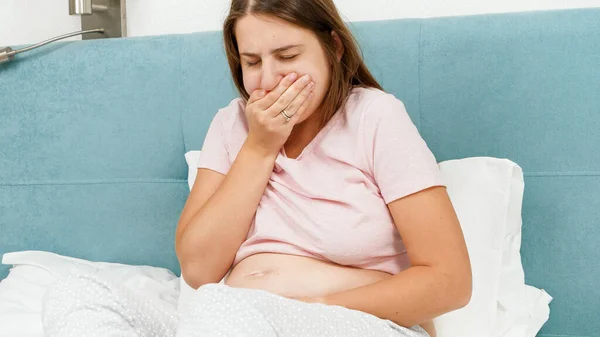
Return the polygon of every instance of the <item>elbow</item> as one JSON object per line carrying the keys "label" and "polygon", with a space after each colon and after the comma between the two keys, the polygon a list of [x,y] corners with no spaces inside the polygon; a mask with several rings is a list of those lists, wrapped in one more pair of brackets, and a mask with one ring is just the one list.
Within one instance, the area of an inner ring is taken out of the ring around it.
{"label": "elbow", "polygon": [[470,303],[472,295],[472,273],[469,265],[466,267],[460,267],[437,269],[436,276],[441,282],[437,283],[440,285],[439,290],[441,291],[440,295],[443,300],[438,304],[442,305],[438,309],[445,313],[460,309],[466,306]]}
{"label": "elbow", "polygon": [[206,284],[219,283],[226,275],[230,265],[223,260],[218,258],[219,254],[209,253],[205,251],[200,251],[193,255],[178,255],[181,272],[181,277],[186,284],[195,290]]}
{"label": "elbow", "polygon": [[205,284],[211,283],[205,279],[207,276],[200,272],[202,269],[200,265],[202,264],[197,260],[197,256],[192,257],[182,251],[181,246],[176,244],[176,254],[178,258],[181,272],[181,278],[187,285],[195,290]]}
{"label": "elbow", "polygon": [[465,268],[464,272],[456,273],[453,279],[451,288],[451,293],[453,294],[451,302],[451,309],[456,310],[462,308],[466,306],[470,303],[472,296],[472,273],[470,268]]}
{"label": "elbow", "polygon": [[216,283],[214,279],[204,273],[199,272],[201,269],[196,266],[192,266],[186,265],[188,266],[181,265],[181,277],[184,282],[190,287],[195,290],[206,284]]}
{"label": "elbow", "polygon": [[454,309],[459,309],[464,307],[466,306],[470,303],[472,296],[472,291],[471,282],[469,282],[469,286],[464,285],[460,287],[460,288],[457,292],[457,297],[455,300],[456,308]]}
{"label": "elbow", "polygon": [[194,290],[196,290],[207,283],[197,277],[192,276],[194,275],[186,274],[182,271],[181,276],[182,279],[184,283]]}
{"label": "elbow", "polygon": [[175,248],[176,254],[179,262],[181,273],[181,277],[186,284],[195,290],[206,284],[219,283],[226,275],[233,261],[229,261],[224,253],[207,244],[198,241],[193,244],[181,242],[186,238],[181,238],[176,241]]}

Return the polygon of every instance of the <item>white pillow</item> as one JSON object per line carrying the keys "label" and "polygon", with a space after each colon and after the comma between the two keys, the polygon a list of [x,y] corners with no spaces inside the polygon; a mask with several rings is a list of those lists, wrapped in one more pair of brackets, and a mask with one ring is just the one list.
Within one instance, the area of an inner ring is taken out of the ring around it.
{"label": "white pillow", "polygon": [[188,167],[188,181],[189,189],[191,190],[197,174],[199,157],[201,152],[202,151],[190,151],[186,153],[185,152],[185,157]]}
{"label": "white pillow", "polygon": [[[524,184],[522,179],[511,179],[511,193],[507,213],[507,224],[503,244],[502,272],[501,273],[498,291],[497,320],[495,325],[493,337],[515,336],[530,337],[535,337],[541,328],[547,321],[549,317],[549,304],[553,298],[544,291],[525,284],[525,277],[520,254],[522,226],[522,220],[521,216]],[[520,169],[514,174],[521,177],[522,173]]]}
{"label": "white pillow", "polygon": [[440,171],[447,186],[447,190],[459,219],[468,248],[473,272],[473,290],[471,302],[465,307],[438,317],[435,321],[439,337],[492,337],[496,320],[499,283],[501,279],[504,240],[507,224],[507,214],[510,201],[512,180],[523,180],[517,165],[509,161],[493,158],[467,158],[458,160],[452,160],[440,163]]}
{"label": "white pillow", "polygon": [[[459,217],[469,251],[473,270],[473,295],[470,304],[463,308],[439,317],[435,321],[439,337],[473,336],[510,337],[534,337],[548,318],[550,297],[544,291],[525,285],[520,253],[521,228],[522,224],[521,211],[524,187],[523,173],[521,168],[510,160],[486,157],[477,157],[448,161],[440,163],[440,170],[448,185],[448,192]],[[486,231],[492,235],[485,235]]]}
{"label": "white pillow", "polygon": [[[521,209],[524,186],[522,169],[511,160],[488,157],[473,157],[446,161],[439,164],[441,173],[448,187],[448,192],[460,221],[470,255],[473,274],[473,292],[471,302],[465,307],[438,317],[435,322],[439,337],[534,337],[542,326],[548,319],[550,296],[541,290],[525,285],[520,255],[521,225]],[[200,151],[190,151],[185,155],[189,168],[188,183],[190,188],[194,185]]]}
{"label": "white pillow", "polygon": [[8,265],[12,265],[8,276],[0,282],[0,335],[13,336],[20,334],[36,334],[43,335],[41,319],[43,298],[48,288],[60,277],[78,274],[92,274],[123,285],[144,297],[156,299],[176,309],[179,292],[179,280],[169,269],[147,266],[137,266],[113,263],[95,262],[85,260],[42,251],[22,251],[3,254],[2,263]]}

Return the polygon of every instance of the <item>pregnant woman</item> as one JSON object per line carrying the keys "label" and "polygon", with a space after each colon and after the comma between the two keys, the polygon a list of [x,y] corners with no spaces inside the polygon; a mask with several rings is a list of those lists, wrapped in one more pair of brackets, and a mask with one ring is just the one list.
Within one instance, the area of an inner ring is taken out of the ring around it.
{"label": "pregnant woman", "polygon": [[421,327],[431,336],[435,336],[433,318],[468,304],[471,293],[471,268],[461,228],[440,176],[435,158],[411,121],[401,101],[382,90],[363,62],[357,45],[331,0],[233,0],[224,28],[225,47],[233,79],[241,96],[218,112],[209,128],[201,153],[196,181],[181,215],[176,234],[176,249],[184,279],[194,290],[224,280],[224,287],[262,290],[293,303],[289,299],[358,311],[407,328]]}
{"label": "pregnant woman", "polygon": [[197,176],[176,228],[175,247],[184,280],[193,291],[182,291],[177,309],[160,294],[155,297],[96,274],[60,278],[45,295],[42,320],[46,337],[118,336],[123,337],[322,337],[435,337],[433,318],[468,304],[471,294],[471,267],[461,227],[440,176],[436,160],[409,117],[401,100],[383,91],[364,64],[350,31],[344,24],[332,0],[234,0],[224,26],[225,46],[233,80],[241,96],[216,113],[210,126],[199,158]]}

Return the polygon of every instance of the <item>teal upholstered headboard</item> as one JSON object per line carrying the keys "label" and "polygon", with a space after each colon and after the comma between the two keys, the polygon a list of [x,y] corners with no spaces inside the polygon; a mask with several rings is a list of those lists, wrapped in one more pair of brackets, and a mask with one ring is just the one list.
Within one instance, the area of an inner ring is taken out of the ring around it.
{"label": "teal upholstered headboard", "polygon": [[[161,266],[179,272],[173,245],[174,228],[187,195],[185,152],[200,148],[212,115],[235,96],[222,50],[219,32],[197,34],[61,43],[23,56],[13,63],[0,65],[0,252],[28,249],[46,250],[86,259]],[[362,45],[367,63],[386,89],[402,99],[439,161],[470,156],[506,157],[523,166],[526,181],[522,251],[527,283],[547,290],[554,298],[550,319],[539,336],[598,336],[600,322],[597,318],[600,302],[597,240],[600,236],[600,9],[579,10],[360,23],[351,25]],[[8,271],[2,268],[0,278]]]}

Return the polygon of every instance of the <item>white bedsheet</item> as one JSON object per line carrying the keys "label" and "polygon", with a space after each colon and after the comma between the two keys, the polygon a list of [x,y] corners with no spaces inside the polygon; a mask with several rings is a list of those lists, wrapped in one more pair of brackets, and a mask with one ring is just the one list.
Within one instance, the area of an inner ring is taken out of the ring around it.
{"label": "white bedsheet", "polygon": [[3,264],[14,265],[8,277],[0,281],[0,337],[40,337],[44,336],[42,324],[42,300],[49,287],[55,283],[61,276],[77,273],[84,273],[102,276],[112,280],[147,298],[152,298],[176,307],[179,295],[179,278],[167,269],[148,266],[138,266],[100,262],[94,262],[60,255],[48,252],[30,251],[3,254]]}
{"label": "white bedsheet", "polygon": [[[499,317],[495,337],[518,337],[534,335],[547,319],[548,312],[547,305],[551,297],[544,292],[537,289],[532,289],[528,295],[531,299],[530,303],[520,309],[522,318],[517,324],[507,325],[506,313],[499,313]],[[42,328],[41,303],[41,298],[38,304],[40,308],[38,312],[34,307],[31,312],[11,312],[7,311],[8,307],[6,302],[0,303],[0,307],[4,307],[5,311],[0,311],[0,337],[45,337]],[[160,285],[150,282],[140,282],[140,284],[146,283],[146,286],[138,287],[136,292],[141,293],[147,292],[148,298],[160,299],[169,305],[176,306],[177,302],[175,296],[179,296],[180,281],[185,287],[185,283],[178,278],[171,282],[167,282]],[[182,293],[187,296],[192,292],[182,287]],[[24,302],[31,301],[32,298],[27,299],[23,297]],[[131,287],[135,283],[130,283]],[[36,294],[32,294],[34,298]]]}
{"label": "white bedsheet", "polygon": [[[59,277],[75,273],[82,273],[103,275],[129,288],[145,297],[162,301],[172,306],[182,305],[193,291],[184,281],[165,269],[147,266],[134,266],[90,261],[63,256],[48,252],[25,251],[16,253],[8,253],[3,256],[3,263],[16,266],[11,270],[10,277],[0,281],[0,337],[34,337],[43,336],[41,313],[42,309],[42,299],[47,290]],[[492,333],[476,337],[533,337],[548,319],[549,309],[548,304],[552,298],[542,290],[527,286],[526,292],[520,291],[509,292],[508,301],[498,302],[498,307],[495,328]],[[464,335],[457,336],[449,331],[438,330],[438,335],[448,337],[464,337]]]}

